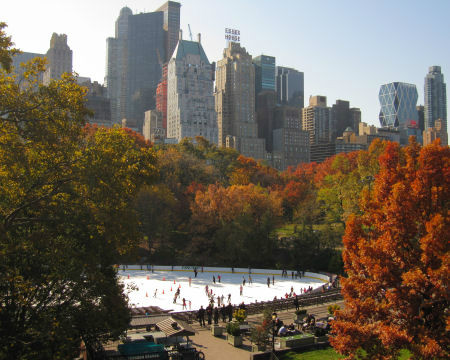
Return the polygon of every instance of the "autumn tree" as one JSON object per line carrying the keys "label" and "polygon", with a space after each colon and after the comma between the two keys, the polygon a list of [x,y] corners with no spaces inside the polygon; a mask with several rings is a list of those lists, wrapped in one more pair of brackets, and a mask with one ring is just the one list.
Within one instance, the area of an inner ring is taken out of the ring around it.
{"label": "autumn tree", "polygon": [[191,252],[191,256],[196,257],[204,262],[216,261],[216,264],[245,264],[254,266],[268,264],[273,260],[274,244],[270,234],[279,223],[282,214],[281,203],[281,197],[275,192],[271,192],[258,186],[251,184],[244,186],[236,186],[224,187],[217,185],[211,185],[204,191],[197,191],[194,201],[191,206],[192,216],[190,227],[190,231],[192,235],[192,244],[187,250]]}
{"label": "autumn tree", "polygon": [[[46,359],[75,357],[82,338],[89,349],[95,348],[98,342],[119,338],[127,327],[130,319],[126,296],[117,280],[114,264],[119,256],[139,241],[138,219],[131,205],[140,187],[151,182],[155,177],[155,156],[151,149],[139,146],[130,136],[120,129],[84,132],[85,119],[89,113],[85,106],[85,89],[76,85],[76,79],[68,74],[46,86],[38,84],[38,78],[44,67],[44,62],[38,59],[24,66],[24,79],[18,79],[6,68],[0,71],[0,359]],[[10,43],[0,31],[0,51],[2,58],[11,56]]]}
{"label": "autumn tree", "polygon": [[440,359],[449,358],[449,285],[450,262],[449,245],[450,223],[450,150],[436,142],[422,149],[413,139],[408,147],[402,148],[397,143],[388,143],[379,159],[380,172],[375,177],[372,194],[365,190],[361,205],[362,213],[349,216],[345,233],[343,258],[348,277],[342,280],[345,309],[337,313],[337,320],[333,322],[334,337],[330,340],[336,350],[352,359],[361,348],[368,359],[395,359],[401,349],[408,349],[416,359]]}

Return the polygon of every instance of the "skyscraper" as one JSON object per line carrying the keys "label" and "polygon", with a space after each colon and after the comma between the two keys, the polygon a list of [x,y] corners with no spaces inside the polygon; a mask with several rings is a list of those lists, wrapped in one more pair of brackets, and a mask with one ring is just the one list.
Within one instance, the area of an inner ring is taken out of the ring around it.
{"label": "skyscraper", "polygon": [[304,107],[304,73],[291,68],[278,66],[276,69],[276,88],[278,100],[278,103],[287,105],[296,106],[302,108]]}
{"label": "skyscraper", "polygon": [[50,47],[46,55],[48,62],[46,70],[43,77],[44,84],[48,84],[52,79],[59,79],[63,73],[72,73],[72,51],[67,43],[67,34],[59,34],[53,33],[50,42]]}
{"label": "skyscraper", "polygon": [[254,67],[252,61],[252,57],[247,52],[239,43],[229,42],[228,47],[224,50],[223,58],[217,62],[216,75],[215,106],[216,109],[218,122],[218,140],[219,146],[236,148],[243,155],[257,159],[265,159],[265,140],[257,137],[258,132],[255,116],[255,82]]}
{"label": "skyscraper", "polygon": [[131,10],[126,7],[122,9],[116,22],[115,37],[107,39],[107,71],[105,81],[111,101],[113,123],[120,123],[124,117],[131,122],[136,123],[138,128],[142,128],[145,111],[155,108],[156,88],[161,79],[163,65],[171,50],[175,48],[176,43],[173,39],[174,32],[178,37],[179,21],[179,12],[180,4],[170,1],[154,12],[133,15]]}
{"label": "skyscraper", "polygon": [[265,55],[261,55],[253,58],[253,63],[255,67],[255,97],[262,91],[270,90],[275,91],[276,89],[275,74],[275,57]]}
{"label": "skyscraper", "polygon": [[415,85],[401,82],[394,82],[389,84],[381,85],[379,93],[379,99],[381,106],[379,117],[380,122],[382,127],[392,127],[398,129],[400,132],[400,143],[403,145],[407,144],[409,136],[414,135],[420,143],[422,140],[422,135],[419,128],[419,124],[418,113],[416,107],[418,96],[417,90]]}
{"label": "skyscraper", "polygon": [[433,128],[436,120],[441,119],[443,128],[447,130],[447,108],[446,85],[444,81],[444,77],[441,71],[441,66],[431,66],[428,73],[425,78],[424,91],[424,110],[425,130],[429,128]]}
{"label": "skyscraper", "polygon": [[331,109],[333,122],[330,126],[331,136],[331,140],[334,141],[338,137],[342,137],[344,132],[349,126],[357,134],[358,132],[359,124],[361,120],[361,112],[359,108],[350,108],[350,102],[345,100],[336,100],[336,103],[332,105]]}
{"label": "skyscraper", "polygon": [[215,110],[213,93],[214,87],[214,68],[209,61],[205,53],[201,44],[200,33],[197,42],[180,39],[171,59],[168,64],[167,97],[167,137],[176,139],[179,141],[186,137],[202,136],[212,143],[217,144],[218,140],[217,119]]}
{"label": "skyscraper", "polygon": [[165,51],[164,55],[165,57],[164,62],[168,62],[170,60],[179,40],[180,20],[180,10],[181,4],[173,1],[168,1],[155,11],[162,11],[164,15],[163,18],[163,27],[165,31]]}
{"label": "skyscraper", "polygon": [[329,143],[331,140],[331,130],[332,116],[331,109],[327,105],[327,100],[325,96],[310,96],[309,106],[302,109],[302,129],[309,132],[310,136],[310,144]]}

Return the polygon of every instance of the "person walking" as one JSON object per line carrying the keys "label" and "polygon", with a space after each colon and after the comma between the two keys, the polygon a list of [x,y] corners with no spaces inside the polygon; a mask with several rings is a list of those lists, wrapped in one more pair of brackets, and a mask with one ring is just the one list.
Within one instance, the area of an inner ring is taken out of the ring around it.
{"label": "person walking", "polygon": [[206,309],[208,324],[209,325],[211,325],[212,321],[212,314],[213,310],[211,305],[210,303]]}
{"label": "person walking", "polygon": [[214,315],[213,313],[214,320],[214,324],[217,325],[218,325],[219,317],[219,311],[217,307],[215,307],[214,310]]}
{"label": "person walking", "polygon": [[203,325],[203,327],[207,325],[205,325],[205,321],[204,317],[205,315],[205,311],[204,309],[202,305],[198,311],[197,315],[201,328]]}
{"label": "person walking", "polygon": [[230,302],[227,306],[227,311],[229,322],[233,321],[232,320],[233,312],[233,307]]}
{"label": "person walking", "polygon": [[297,296],[295,296],[294,301],[294,303],[296,310],[299,310],[299,301]]}
{"label": "person walking", "polygon": [[220,312],[222,317],[222,321],[225,322],[226,322],[227,308],[226,310],[225,304],[222,303],[222,306]]}

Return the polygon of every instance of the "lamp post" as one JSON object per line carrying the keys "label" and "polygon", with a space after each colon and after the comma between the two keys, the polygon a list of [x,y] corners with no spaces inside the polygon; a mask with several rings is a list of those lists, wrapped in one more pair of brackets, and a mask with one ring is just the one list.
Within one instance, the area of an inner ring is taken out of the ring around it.
{"label": "lamp post", "polygon": [[275,330],[276,332],[275,326],[276,324],[277,314],[278,313],[274,312],[272,314],[272,350],[273,354],[275,349],[274,347],[275,339]]}

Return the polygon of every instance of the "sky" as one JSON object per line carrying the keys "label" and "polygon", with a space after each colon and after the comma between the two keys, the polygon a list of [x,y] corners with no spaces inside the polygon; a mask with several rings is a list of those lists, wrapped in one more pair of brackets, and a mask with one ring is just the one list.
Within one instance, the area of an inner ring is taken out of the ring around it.
{"label": "sky", "polygon": [[[202,44],[210,62],[221,60],[226,42],[224,36],[225,28],[240,29],[241,43],[252,56],[265,55],[275,56],[277,65],[291,67],[305,73],[305,106],[310,96],[319,95],[327,96],[328,106],[332,105],[336,99],[349,100],[351,107],[359,107],[362,112],[362,121],[379,126],[378,114],[380,108],[378,97],[380,85],[391,82],[398,81],[416,84],[418,92],[418,105],[424,103],[423,96],[424,79],[431,65],[440,65],[447,83],[450,76],[450,0],[319,0],[181,0],[181,23],[184,39],[189,39],[189,23],[195,40],[197,32],[202,34]],[[67,34],[69,47],[73,50],[73,69],[81,76],[89,77],[93,80],[104,83],[106,56],[106,37],[114,37],[114,25],[122,7],[127,6],[135,13],[155,11],[165,0],[24,0],[20,1],[2,1],[0,19],[8,24],[6,31],[18,48],[25,52],[47,53],[52,32]]]}

